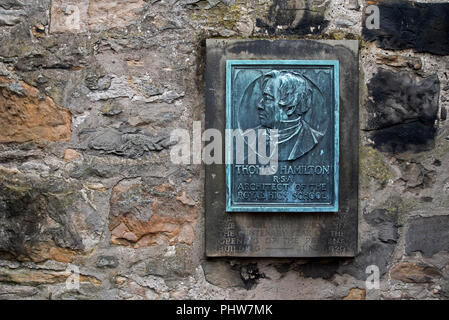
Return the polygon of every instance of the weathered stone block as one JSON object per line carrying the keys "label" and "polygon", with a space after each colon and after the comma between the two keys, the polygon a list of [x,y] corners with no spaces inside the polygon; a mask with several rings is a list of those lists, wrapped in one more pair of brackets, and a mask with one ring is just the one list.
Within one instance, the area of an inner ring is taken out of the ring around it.
{"label": "weathered stone block", "polygon": [[166,184],[158,186],[149,186],[145,184],[139,179],[132,180],[124,180],[114,187],[112,191],[110,203],[111,204],[109,229],[111,230],[111,243],[120,245],[131,246],[135,248],[160,244],[170,244],[181,243],[192,244],[194,239],[194,226],[199,213],[196,204],[190,198],[188,202],[184,201],[187,197],[184,193],[176,198],[177,193],[173,186]]}
{"label": "weathered stone block", "polygon": [[382,151],[397,153],[408,151],[416,151],[427,150],[433,147],[437,129],[435,124],[438,114],[439,80],[437,74],[421,80],[417,79],[406,72],[395,73],[381,68],[367,85],[370,97],[367,101],[368,118],[364,130],[373,131],[370,135],[375,147]]}
{"label": "weathered stone block", "polygon": [[52,1],[51,12],[51,27],[50,31],[53,33],[64,32],[71,32],[73,33],[84,32],[88,30],[105,29],[115,27],[122,27],[132,23],[138,19],[138,10],[142,8],[146,3],[142,0],[80,0],[57,0]]}
{"label": "weathered stone block", "polygon": [[168,136],[156,137],[151,137],[147,135],[134,133],[123,133],[115,129],[107,128],[91,136],[88,143],[89,148],[108,154],[113,154],[130,158],[137,158],[147,153],[158,151],[168,148],[171,144]]}
{"label": "weathered stone block", "polygon": [[424,257],[430,257],[436,253],[443,251],[449,252],[449,216],[446,215],[442,216],[437,216],[417,218],[410,220],[408,225],[408,229],[405,240],[406,240],[406,253],[410,254],[417,251],[420,251]]}
{"label": "weathered stone block", "polygon": [[0,119],[0,142],[8,142],[47,141],[68,141],[71,137],[71,115],[69,111],[59,106],[49,97],[47,97],[34,88],[21,81],[13,81],[0,76],[0,112],[2,116]]}
{"label": "weathered stone block", "polygon": [[391,271],[391,278],[404,282],[411,283],[428,283],[441,277],[442,275],[441,271],[436,268],[432,266],[420,263],[402,262],[394,267]]}
{"label": "weathered stone block", "polygon": [[244,283],[238,270],[233,270],[228,262],[222,261],[205,261],[202,265],[204,272],[206,280],[212,284],[222,287],[226,288],[231,287],[243,287]]}
{"label": "weathered stone block", "polygon": [[1,7],[7,10],[14,9],[18,9],[23,8],[24,3],[20,0],[3,0],[1,4],[0,2],[0,7]]}
{"label": "weathered stone block", "polygon": [[64,152],[64,161],[69,162],[70,162],[80,157],[80,155],[76,150],[70,149],[66,149]]}
{"label": "weathered stone block", "polygon": [[[15,269],[11,269],[3,267],[0,267],[0,282],[4,282],[17,284],[37,286],[39,285],[48,284],[64,283],[67,279],[73,273],[66,271],[40,270],[32,270],[25,268]],[[95,277],[86,275],[80,275],[79,282],[87,282],[96,286],[100,286],[101,281]]]}
{"label": "weathered stone block", "polygon": [[91,248],[99,241],[95,231],[96,226],[89,222],[88,217],[92,210],[89,205],[83,198],[80,183],[68,182],[61,178],[57,177],[40,178],[35,175],[26,175],[14,170],[0,169],[0,256],[10,259],[16,259],[22,261],[43,261],[50,259],[65,262],[73,261],[74,256]]}
{"label": "weathered stone block", "polygon": [[377,236],[380,241],[387,243],[394,243],[398,240],[399,236],[397,228],[397,215],[390,213],[386,210],[382,209],[377,209],[364,216],[367,223],[374,227],[377,232]]}
{"label": "weathered stone block", "polygon": [[112,256],[100,256],[98,259],[97,263],[97,267],[102,268],[116,268],[119,264],[118,260],[116,257]]}
{"label": "weathered stone block", "polygon": [[262,18],[257,18],[256,22],[256,26],[267,31],[269,35],[281,34],[296,35],[319,34],[323,32],[329,23],[329,21],[325,19],[325,14],[328,4],[328,0],[275,0],[270,7],[266,17]]}
{"label": "weathered stone block", "polygon": [[[407,1],[384,1],[375,4],[379,7],[380,21],[380,29],[370,29],[366,28],[366,24],[362,22],[363,28],[362,34],[365,41],[376,41],[377,46],[386,49],[400,50],[412,48],[415,52],[428,52],[433,54],[444,55],[449,54],[449,4],[445,3],[423,3]],[[365,21],[366,15],[363,20]]]}
{"label": "weathered stone block", "polygon": [[13,26],[19,23],[24,19],[25,15],[26,15],[24,10],[18,9],[20,10],[5,10],[0,7],[0,26]]}
{"label": "weathered stone block", "polygon": [[422,63],[420,58],[418,57],[410,57],[398,55],[389,55],[379,54],[377,55],[376,56],[376,63],[380,65],[385,65],[395,67],[407,67],[411,68],[415,70],[418,70],[422,68]]}
{"label": "weathered stone block", "polygon": [[365,300],[366,298],[366,291],[367,290],[363,289],[354,288],[350,290],[348,294],[343,300]]}

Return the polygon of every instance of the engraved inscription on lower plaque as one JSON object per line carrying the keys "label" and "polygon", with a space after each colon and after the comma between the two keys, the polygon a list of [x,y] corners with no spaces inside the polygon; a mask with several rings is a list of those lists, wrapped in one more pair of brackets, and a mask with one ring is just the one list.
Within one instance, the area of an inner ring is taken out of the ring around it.
{"label": "engraved inscription on lower plaque", "polygon": [[339,142],[339,62],[335,60],[226,60],[226,212],[338,212]]}

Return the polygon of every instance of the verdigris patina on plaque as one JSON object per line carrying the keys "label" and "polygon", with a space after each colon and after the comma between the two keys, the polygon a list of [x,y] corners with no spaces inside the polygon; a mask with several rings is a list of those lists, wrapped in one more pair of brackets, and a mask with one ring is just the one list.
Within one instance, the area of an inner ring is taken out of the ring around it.
{"label": "verdigris patina on plaque", "polygon": [[[205,165],[205,211],[206,255],[210,257],[353,257],[357,252],[358,220],[358,42],[350,40],[335,41],[303,40],[246,40],[208,39],[206,43],[206,99],[205,128],[219,130],[227,142],[222,144],[222,154],[226,154],[226,161]],[[243,148],[238,147],[238,142],[243,137]]]}
{"label": "verdigris patina on plaque", "polygon": [[226,126],[228,130],[226,139],[227,211],[280,212],[338,212],[339,111],[338,60],[227,60],[226,107]]}

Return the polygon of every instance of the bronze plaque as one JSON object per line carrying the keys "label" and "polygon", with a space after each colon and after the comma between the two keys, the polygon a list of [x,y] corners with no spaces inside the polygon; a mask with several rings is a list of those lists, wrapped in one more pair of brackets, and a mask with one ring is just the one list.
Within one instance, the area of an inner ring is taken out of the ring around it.
{"label": "bronze plaque", "polygon": [[[256,141],[268,142],[265,155],[270,155],[272,129],[278,129],[274,133],[277,137],[279,151],[276,173],[270,172],[257,156],[254,164],[249,164],[251,156],[244,153],[242,157],[247,164],[229,163],[205,165],[205,212],[206,256],[212,257],[351,257],[357,253],[358,207],[358,42],[350,40],[336,41],[296,40],[224,40],[212,39],[206,41],[206,129],[218,129],[226,139],[222,154],[237,154],[234,149],[230,150],[228,130],[239,128],[244,132],[247,128],[262,132],[260,137],[256,135]],[[242,200],[237,193],[241,190],[260,193],[243,195]],[[264,133],[271,138],[263,140]]]}

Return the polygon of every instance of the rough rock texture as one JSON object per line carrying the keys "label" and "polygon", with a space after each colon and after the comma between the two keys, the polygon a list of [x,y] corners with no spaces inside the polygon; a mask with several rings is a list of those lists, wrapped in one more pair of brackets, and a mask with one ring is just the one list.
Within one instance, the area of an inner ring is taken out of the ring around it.
{"label": "rough rock texture", "polygon": [[397,67],[409,67],[415,69],[413,70],[418,70],[422,68],[422,62],[420,58],[403,56],[394,54],[395,55],[385,54],[379,54],[377,55],[376,56],[376,63],[380,65],[384,64],[384,65],[388,66]]}
{"label": "rough rock texture", "polygon": [[[31,271],[27,269],[18,269],[0,268],[0,281],[5,282],[13,283],[17,283],[25,285],[34,285],[51,284],[65,282],[71,274],[70,272],[65,272],[45,271],[35,270]],[[87,282],[93,284],[94,286],[98,286],[102,283],[94,277],[80,275],[80,282]]]}
{"label": "rough rock texture", "polygon": [[84,32],[91,29],[105,29],[113,27],[124,27],[139,18],[138,9],[141,9],[145,3],[143,0],[129,0],[125,1],[121,0],[75,0],[71,1],[63,0],[56,0],[52,2],[51,13],[51,33],[64,32]]}
{"label": "rough rock texture", "polygon": [[378,4],[380,15],[380,29],[373,29],[363,28],[362,34],[364,39],[368,41],[375,41],[378,46],[384,49],[406,49],[411,48],[418,52],[427,52],[440,55],[445,55],[449,54],[449,4],[445,3],[435,3],[431,4],[415,2],[400,1],[387,2]]}
{"label": "rough rock texture", "polygon": [[12,258],[22,261],[44,261],[48,259],[66,262],[72,261],[75,254],[90,249],[96,237],[86,217],[82,217],[77,214],[77,210],[84,210],[86,215],[92,211],[82,196],[82,187],[79,182],[66,180],[56,177],[41,178],[34,175],[25,175],[16,170],[2,169],[0,179],[0,256]]}
{"label": "rough rock texture", "polygon": [[347,300],[365,300],[366,298],[366,291],[362,289],[354,288],[355,289],[351,289],[348,295],[344,298],[342,299]]}
{"label": "rough rock texture", "polygon": [[414,283],[426,283],[436,280],[442,276],[442,273],[436,268],[432,266],[423,264],[415,263],[404,262],[395,266],[392,270],[390,274],[392,278],[405,282]]}
{"label": "rough rock texture", "polygon": [[447,226],[449,222],[449,216],[438,216],[419,218],[412,219],[409,223],[408,230],[406,236],[407,241],[406,250],[407,253],[411,253],[416,251],[420,251],[424,257],[430,257],[434,254],[441,251],[449,252],[449,230]]}
{"label": "rough rock texture", "polygon": [[66,141],[70,140],[71,134],[71,116],[69,111],[57,105],[51,98],[41,94],[37,89],[32,87],[21,81],[9,80],[0,76],[0,112],[2,116],[0,119],[0,126],[2,130],[0,134],[0,143],[15,142],[40,141],[44,140],[53,141]]}
{"label": "rough rock texture", "polygon": [[25,12],[22,10],[18,9],[7,10],[0,8],[0,26],[12,26],[22,21],[23,17],[25,16]]}
{"label": "rough rock texture", "polygon": [[367,108],[369,115],[365,130],[376,131],[371,134],[371,138],[374,142],[374,146],[381,150],[396,153],[414,149],[418,151],[432,148],[436,132],[435,122],[438,116],[438,101],[440,88],[438,76],[434,75],[421,80],[415,80],[407,73],[395,73],[381,68],[378,73],[368,82],[369,98]]}
{"label": "rough rock texture", "polygon": [[[449,299],[449,123],[446,118],[449,105],[449,33],[448,4],[443,1],[422,0],[420,4],[402,1],[322,0],[221,0],[183,0],[179,1],[107,0],[3,0],[0,6],[0,299],[415,299]],[[193,121],[204,121],[204,47],[206,38],[360,39],[360,127],[359,254],[353,259],[204,259],[204,181],[202,165],[176,165],[170,161],[170,133],[175,129],[188,129],[192,137]],[[380,9],[380,29],[366,29],[366,5],[377,4]],[[366,289],[367,269],[370,265],[379,269],[380,289]],[[69,289],[65,283],[70,275],[70,265],[78,266],[80,273],[80,289]]]}
{"label": "rough rock texture", "polygon": [[185,191],[180,195],[176,196],[176,191],[174,187],[167,184],[156,186],[149,186],[138,180],[124,180],[114,187],[111,194],[109,227],[111,231],[111,243],[122,245],[131,245],[135,248],[165,243],[172,245],[176,243],[181,243],[192,244],[194,240],[194,224],[198,216],[198,210],[193,200],[186,196]]}
{"label": "rough rock texture", "polygon": [[159,151],[166,148],[170,145],[169,137],[159,137],[153,138],[146,135],[133,133],[123,133],[117,130],[111,129],[107,129],[94,134],[91,138],[88,144],[90,149],[99,150],[107,153],[114,154],[131,158],[137,158],[150,151]]}
{"label": "rough rock texture", "polygon": [[325,29],[329,22],[324,16],[325,11],[329,2],[328,0],[301,0],[297,1],[279,0],[274,0],[270,7],[269,7],[267,16],[256,20],[256,26],[262,29],[265,29],[269,35],[282,34],[293,34],[297,35],[316,34],[322,33]]}

